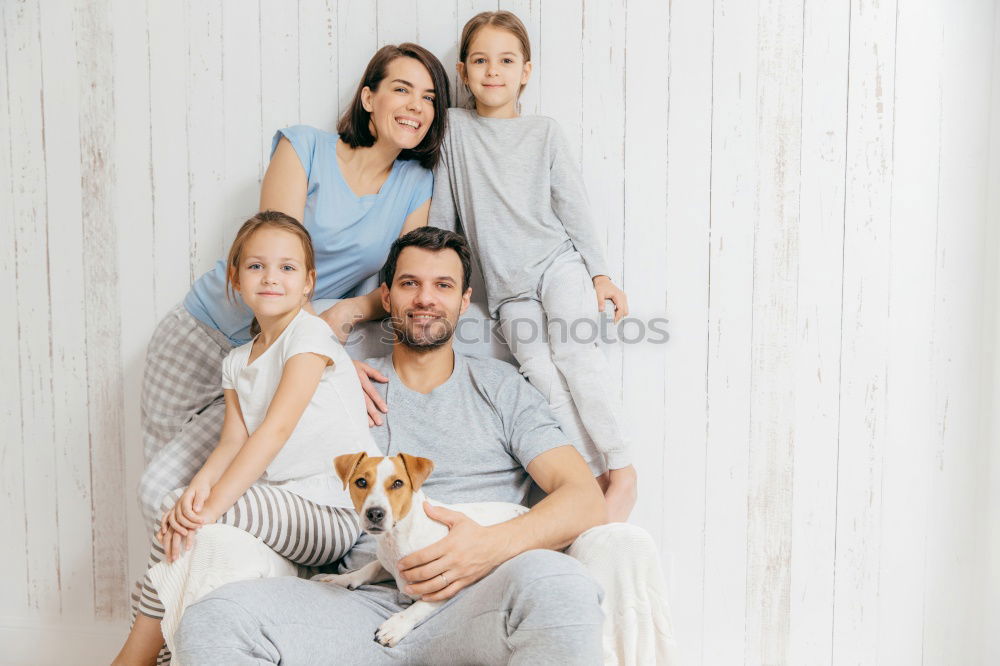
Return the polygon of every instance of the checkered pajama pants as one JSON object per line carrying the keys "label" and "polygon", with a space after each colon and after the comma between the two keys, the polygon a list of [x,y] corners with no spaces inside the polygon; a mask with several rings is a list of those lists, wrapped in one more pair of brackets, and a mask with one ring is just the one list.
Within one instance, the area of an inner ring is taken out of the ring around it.
{"label": "checkered pajama pants", "polygon": [[157,522],[162,515],[159,510],[164,497],[175,488],[185,487],[199,470],[217,443],[221,432],[225,409],[221,380],[222,362],[232,347],[220,332],[210,332],[180,304],[164,317],[156,329],[148,347],[141,394],[141,408],[144,455],[146,466],[139,483],[139,498],[144,517],[150,522]]}

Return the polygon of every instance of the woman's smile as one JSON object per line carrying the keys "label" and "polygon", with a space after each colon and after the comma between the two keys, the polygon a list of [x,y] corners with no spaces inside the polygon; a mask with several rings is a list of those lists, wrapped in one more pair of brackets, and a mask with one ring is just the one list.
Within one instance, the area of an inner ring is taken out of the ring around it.
{"label": "woman's smile", "polygon": [[407,117],[400,116],[396,118],[397,123],[406,128],[410,129],[414,132],[416,132],[422,127],[422,123],[418,119]]}

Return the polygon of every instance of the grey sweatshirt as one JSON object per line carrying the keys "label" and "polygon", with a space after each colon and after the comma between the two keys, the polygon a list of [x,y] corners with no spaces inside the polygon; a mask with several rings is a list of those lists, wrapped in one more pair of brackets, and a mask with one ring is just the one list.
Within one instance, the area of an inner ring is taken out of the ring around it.
{"label": "grey sweatshirt", "polygon": [[479,262],[485,280],[489,310],[494,317],[503,301],[535,294],[543,272],[559,254],[573,248],[579,252],[591,277],[608,274],[602,245],[595,231],[583,182],[564,135],[554,120],[538,115],[499,120],[481,117],[473,110],[449,108],[448,128],[436,170],[429,225],[464,231]]}

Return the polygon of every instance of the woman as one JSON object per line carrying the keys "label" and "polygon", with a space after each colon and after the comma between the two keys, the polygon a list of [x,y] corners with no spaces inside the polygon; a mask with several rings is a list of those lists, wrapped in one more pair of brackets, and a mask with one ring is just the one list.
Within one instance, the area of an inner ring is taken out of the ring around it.
{"label": "woman", "polygon": [[[271,161],[261,187],[260,210],[278,210],[302,221],[311,234],[316,253],[315,299],[344,298],[329,309],[319,314],[343,341],[355,323],[385,315],[376,292],[344,299],[353,287],[379,270],[393,240],[407,231],[426,224],[432,187],[431,171],[438,158],[449,97],[448,79],[437,57],[418,45],[407,43],[382,47],[369,62],[352,102],[339,121],[336,135],[301,125],[278,131],[274,138]],[[216,444],[225,412],[221,383],[221,363],[231,348],[251,340],[252,313],[243,304],[226,298],[226,263],[222,260],[195,282],[182,305],[177,306],[159,324],[149,344],[141,397],[145,469],[138,488],[144,515],[154,525],[159,519],[160,502],[167,493],[188,483]]]}

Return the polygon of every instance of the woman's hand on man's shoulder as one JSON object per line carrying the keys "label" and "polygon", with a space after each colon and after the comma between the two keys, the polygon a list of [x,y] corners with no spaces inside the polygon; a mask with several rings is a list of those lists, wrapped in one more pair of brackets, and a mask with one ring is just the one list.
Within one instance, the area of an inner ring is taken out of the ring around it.
{"label": "woman's hand on man's shoulder", "polygon": [[354,364],[362,387],[368,418],[369,427],[374,427],[383,424],[382,415],[388,411],[387,404],[372,382],[384,383],[388,381],[387,377],[373,367],[361,361],[355,360]]}

